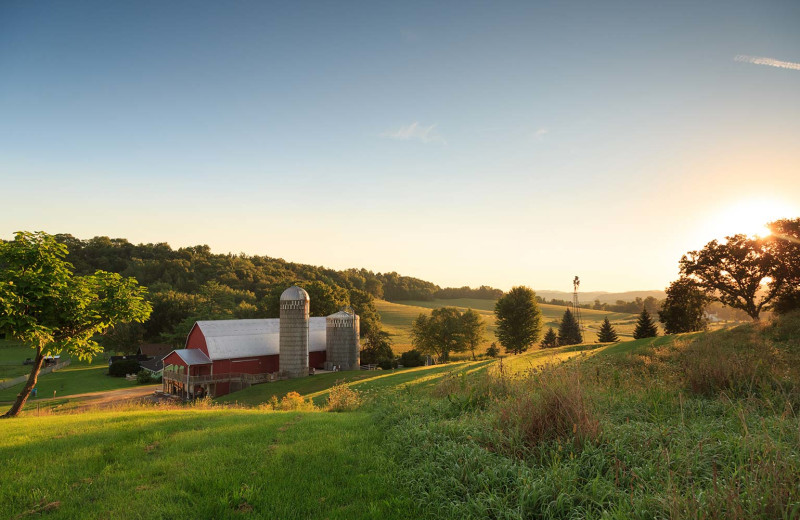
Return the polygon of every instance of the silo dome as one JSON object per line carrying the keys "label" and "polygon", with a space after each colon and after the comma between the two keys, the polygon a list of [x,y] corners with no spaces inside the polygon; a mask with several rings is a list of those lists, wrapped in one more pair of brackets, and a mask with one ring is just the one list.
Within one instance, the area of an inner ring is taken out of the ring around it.
{"label": "silo dome", "polygon": [[281,295],[280,300],[283,301],[310,301],[309,294],[302,288],[297,286],[293,286],[286,289]]}

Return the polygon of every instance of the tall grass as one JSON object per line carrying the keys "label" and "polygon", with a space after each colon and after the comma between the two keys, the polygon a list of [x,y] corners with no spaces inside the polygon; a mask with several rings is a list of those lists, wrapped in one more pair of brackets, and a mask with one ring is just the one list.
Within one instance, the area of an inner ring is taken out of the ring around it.
{"label": "tall grass", "polygon": [[583,359],[515,376],[487,371],[470,376],[453,376],[444,380],[431,392],[397,393],[377,409],[381,420],[386,424],[405,479],[433,517],[452,518],[800,518],[800,423],[796,401],[798,360],[795,328],[784,323],[637,342]]}

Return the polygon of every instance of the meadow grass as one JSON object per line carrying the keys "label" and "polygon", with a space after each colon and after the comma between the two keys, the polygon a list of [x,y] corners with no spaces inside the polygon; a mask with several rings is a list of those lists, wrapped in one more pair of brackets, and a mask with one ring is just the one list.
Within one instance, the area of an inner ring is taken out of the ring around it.
{"label": "meadow grass", "polygon": [[163,410],[89,413],[42,418],[30,417],[0,422],[0,459],[4,461],[0,477],[0,518],[46,517],[55,519],[98,518],[184,519],[189,518],[240,518],[245,517],[299,519],[322,518],[416,518],[414,501],[400,491],[403,484],[396,479],[393,462],[382,449],[383,436],[367,413],[277,412],[213,409]]}
{"label": "meadow grass", "polygon": [[[394,448],[403,477],[413,494],[421,498],[430,517],[449,518],[800,518],[800,372],[800,315],[792,323],[762,328],[754,325],[724,331],[657,338],[601,347],[565,363],[549,364],[553,359],[535,352],[526,357],[539,364],[521,372],[491,370],[443,380],[429,392],[394,392],[376,410]],[[710,387],[695,388],[692,364],[697,359],[706,359],[700,377],[710,364],[715,368]],[[746,384],[730,384],[742,373]],[[742,372],[743,366],[768,368]]]}

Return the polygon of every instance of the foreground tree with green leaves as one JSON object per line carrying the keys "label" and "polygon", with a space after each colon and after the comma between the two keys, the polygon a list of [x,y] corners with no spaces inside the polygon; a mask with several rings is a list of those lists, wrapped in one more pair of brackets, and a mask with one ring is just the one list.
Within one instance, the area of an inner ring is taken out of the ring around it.
{"label": "foreground tree with green leaves", "polygon": [[535,292],[530,288],[523,286],[513,288],[496,302],[495,307],[496,322],[497,328],[496,335],[501,344],[509,353],[518,354],[524,352],[539,339],[541,331],[541,312],[537,304]]}
{"label": "foreground tree with green leaves", "polygon": [[705,315],[705,307],[712,300],[709,296],[698,288],[691,279],[682,277],[670,284],[666,291],[667,296],[662,305],[662,309],[658,311],[659,319],[663,325],[666,334],[672,334],[706,330],[708,326],[708,321]]}
{"label": "foreground tree with green leaves", "polygon": [[482,341],[485,327],[485,322],[477,312],[471,309],[469,309],[463,313],[461,318],[462,322],[464,336],[467,344],[471,352],[473,360],[477,360],[475,351]]}
{"label": "foreground tree with green leaves", "polygon": [[461,313],[456,307],[442,307],[433,310],[430,315],[420,314],[412,325],[412,343],[414,347],[424,354],[437,356],[440,362],[447,362],[451,352],[462,352],[466,350],[469,344],[464,325],[464,321]]}
{"label": "foreground tree with green leaves", "polygon": [[31,345],[36,351],[29,377],[11,408],[3,417],[13,417],[18,415],[36,384],[46,354],[66,352],[81,359],[88,359],[103,350],[92,338],[118,323],[146,321],[152,309],[145,299],[146,291],[134,278],[124,278],[118,274],[98,271],[92,275],[74,276],[72,265],[65,260],[68,250],[52,236],[42,232],[17,232],[13,241],[0,242],[0,332]]}
{"label": "foreground tree with green leaves", "polygon": [[769,309],[771,304],[783,291],[786,279],[782,264],[777,256],[773,241],[759,238],[751,238],[743,234],[726,237],[725,242],[711,241],[701,250],[689,252],[680,259],[680,271],[682,276],[692,279],[697,286],[716,300],[727,306],[743,310],[755,321],[759,320],[761,311]]}

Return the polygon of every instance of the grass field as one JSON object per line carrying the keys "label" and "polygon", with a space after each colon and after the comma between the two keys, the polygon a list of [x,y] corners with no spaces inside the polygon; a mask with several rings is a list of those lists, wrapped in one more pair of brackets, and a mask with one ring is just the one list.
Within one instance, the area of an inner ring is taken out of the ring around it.
{"label": "grass field", "polygon": [[15,342],[6,340],[0,340],[0,381],[17,377],[29,373],[31,367],[23,365],[24,359],[33,357],[34,353],[33,349]]}
{"label": "grass field", "polygon": [[[5,463],[0,476],[0,517],[105,518],[423,518],[481,519],[662,518],[798,518],[800,509],[800,321],[800,314],[772,325],[748,325],[729,330],[662,337],[602,345],[593,344],[532,351],[499,359],[384,372],[342,372],[255,386],[207,405],[156,409],[138,406],[116,411],[20,418],[0,422],[0,456]],[[356,412],[278,412],[256,406],[294,390],[323,407],[327,393],[338,381],[361,393],[363,404]]]}
{"label": "grass field", "polygon": [[[471,308],[481,315],[487,325],[481,352],[485,350],[492,342],[496,342],[495,333],[494,300],[470,299],[446,299],[446,300],[390,302],[382,300],[376,300],[376,306],[381,316],[384,328],[392,337],[395,352],[401,353],[411,349],[411,325],[420,313],[429,313],[431,309],[447,306],[456,307],[463,310]],[[595,340],[597,332],[604,318],[608,317],[621,339],[631,339],[637,318],[635,314],[618,313],[581,309],[584,326],[586,327],[586,341],[591,342]],[[543,326],[557,329],[566,307],[547,304],[538,304],[542,314]]]}
{"label": "grass field", "polygon": [[[97,358],[92,363],[72,360],[70,365],[56,372],[40,376],[37,384],[38,394],[38,399],[52,399],[54,390],[57,398],[77,394],[130,387],[136,384],[127,381],[123,378],[110,377],[106,375],[108,368],[105,359]],[[0,341],[0,363],[7,363],[11,366],[1,367],[10,369],[4,373],[10,378],[30,374],[30,366],[21,365],[23,361],[34,354],[33,349],[11,342]],[[14,401],[24,382],[0,391],[0,403]]]}
{"label": "grass field", "polygon": [[253,410],[184,410],[109,412],[20,419],[0,423],[0,460],[4,461],[0,477],[0,518],[45,517],[55,519],[94,518],[180,519],[189,518],[266,518],[299,519],[322,518],[418,518],[414,501],[398,491],[403,485],[394,479],[393,461],[382,449],[382,433],[367,413],[321,413],[261,412]]}

